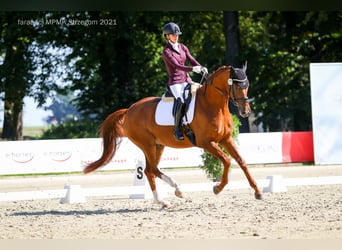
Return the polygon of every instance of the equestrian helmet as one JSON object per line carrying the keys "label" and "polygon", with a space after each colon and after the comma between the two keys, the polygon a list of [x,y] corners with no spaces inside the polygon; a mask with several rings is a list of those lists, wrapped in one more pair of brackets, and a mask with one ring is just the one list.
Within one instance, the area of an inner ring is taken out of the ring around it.
{"label": "equestrian helmet", "polygon": [[180,30],[179,26],[175,23],[171,22],[169,23],[168,23],[164,26],[163,30],[163,34],[164,36],[168,34],[182,35],[181,34],[183,33]]}

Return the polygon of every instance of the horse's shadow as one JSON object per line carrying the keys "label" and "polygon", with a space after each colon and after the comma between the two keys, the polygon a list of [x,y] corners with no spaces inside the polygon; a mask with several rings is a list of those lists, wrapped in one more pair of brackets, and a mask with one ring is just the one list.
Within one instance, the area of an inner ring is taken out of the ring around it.
{"label": "horse's shadow", "polygon": [[76,210],[60,211],[56,210],[42,211],[22,212],[16,212],[11,214],[11,216],[41,216],[50,215],[63,216],[67,216],[98,215],[121,214],[141,212],[147,212],[147,210],[145,209],[122,209],[116,210],[104,209],[101,209],[97,210]]}
{"label": "horse's shadow", "polygon": [[161,212],[169,212],[173,213],[176,212],[193,211],[197,211],[201,209],[199,207],[193,208],[181,208],[177,206],[172,206],[174,207],[164,209],[164,208],[151,208],[129,209],[123,209],[113,210],[109,209],[89,210],[71,210],[65,211],[53,210],[43,211],[21,212],[15,212],[9,215],[14,216],[44,216],[48,215],[63,216],[80,216],[103,215],[118,214],[141,213],[156,212],[160,211]]}

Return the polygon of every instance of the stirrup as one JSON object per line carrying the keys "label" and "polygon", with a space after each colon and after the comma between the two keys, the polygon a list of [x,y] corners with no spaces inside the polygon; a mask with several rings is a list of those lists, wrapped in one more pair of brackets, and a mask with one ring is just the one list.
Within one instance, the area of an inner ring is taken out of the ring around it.
{"label": "stirrup", "polygon": [[181,131],[179,131],[175,130],[174,135],[175,140],[179,141],[184,140],[184,136]]}
{"label": "stirrup", "polygon": [[184,136],[182,135],[181,137],[177,137],[180,135],[174,135],[175,140],[178,141],[183,141],[184,140]]}

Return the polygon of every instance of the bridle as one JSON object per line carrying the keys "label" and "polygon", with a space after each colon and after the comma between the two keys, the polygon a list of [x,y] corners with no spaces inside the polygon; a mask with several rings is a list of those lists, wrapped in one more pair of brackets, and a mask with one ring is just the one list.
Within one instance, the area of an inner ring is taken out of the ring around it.
{"label": "bridle", "polygon": [[[233,78],[233,74],[230,74],[230,78],[228,80],[229,93],[231,90],[232,94],[232,98],[230,99],[235,106],[238,106],[238,102],[250,102],[249,98],[248,97],[238,98],[235,97],[235,88],[233,88],[233,84],[236,84],[239,88],[244,89],[248,88],[249,84],[249,81],[245,73],[244,71],[243,74],[246,77],[243,79]],[[240,70],[242,69],[238,69],[236,70]],[[235,72],[234,74],[236,75]]]}
{"label": "bridle", "polygon": [[[232,93],[232,98],[230,98],[230,99],[235,106],[238,106],[238,102],[250,102],[250,100],[248,97],[238,98],[235,97],[235,89],[233,86],[234,84],[240,88],[242,89],[246,89],[249,85],[249,81],[244,71],[243,74],[246,77],[243,79],[238,79],[235,73],[234,74],[234,70],[241,70],[242,72],[242,69],[233,69],[233,71],[230,71],[230,76],[227,81],[228,89],[228,97],[230,92]],[[213,84],[213,81],[208,81],[209,75],[207,74],[203,74],[200,84],[205,79],[206,82],[210,84],[218,93],[225,97],[226,97],[225,93],[220,89]],[[231,66],[230,69],[232,68]]]}

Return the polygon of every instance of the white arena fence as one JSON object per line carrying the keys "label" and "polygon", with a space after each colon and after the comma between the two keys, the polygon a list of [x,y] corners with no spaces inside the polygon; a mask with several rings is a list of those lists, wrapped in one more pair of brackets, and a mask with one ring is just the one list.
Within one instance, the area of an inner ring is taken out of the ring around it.
{"label": "white arena fence", "polygon": [[[117,196],[129,198],[135,198],[152,199],[152,194],[150,188],[146,181],[138,185],[115,187],[86,188],[82,188],[78,185],[65,186],[64,189],[46,190],[11,192],[6,192],[0,193],[0,201],[15,201],[26,200],[49,199],[53,199],[60,198],[61,203],[74,203],[85,202],[85,197],[102,196]],[[306,186],[342,184],[342,176],[307,177],[282,179],[282,176],[276,175],[272,176],[268,176],[266,179],[257,180],[259,187],[263,188],[264,192],[278,193],[279,192],[287,192],[287,187],[302,186]],[[212,182],[201,183],[181,184],[180,186],[182,191],[189,192],[212,191],[214,183]],[[243,180],[244,181],[231,181],[225,188],[226,190],[243,189],[249,189],[250,187],[247,181]],[[174,192],[175,190],[161,181],[157,181],[157,187],[163,197],[166,197]]]}

